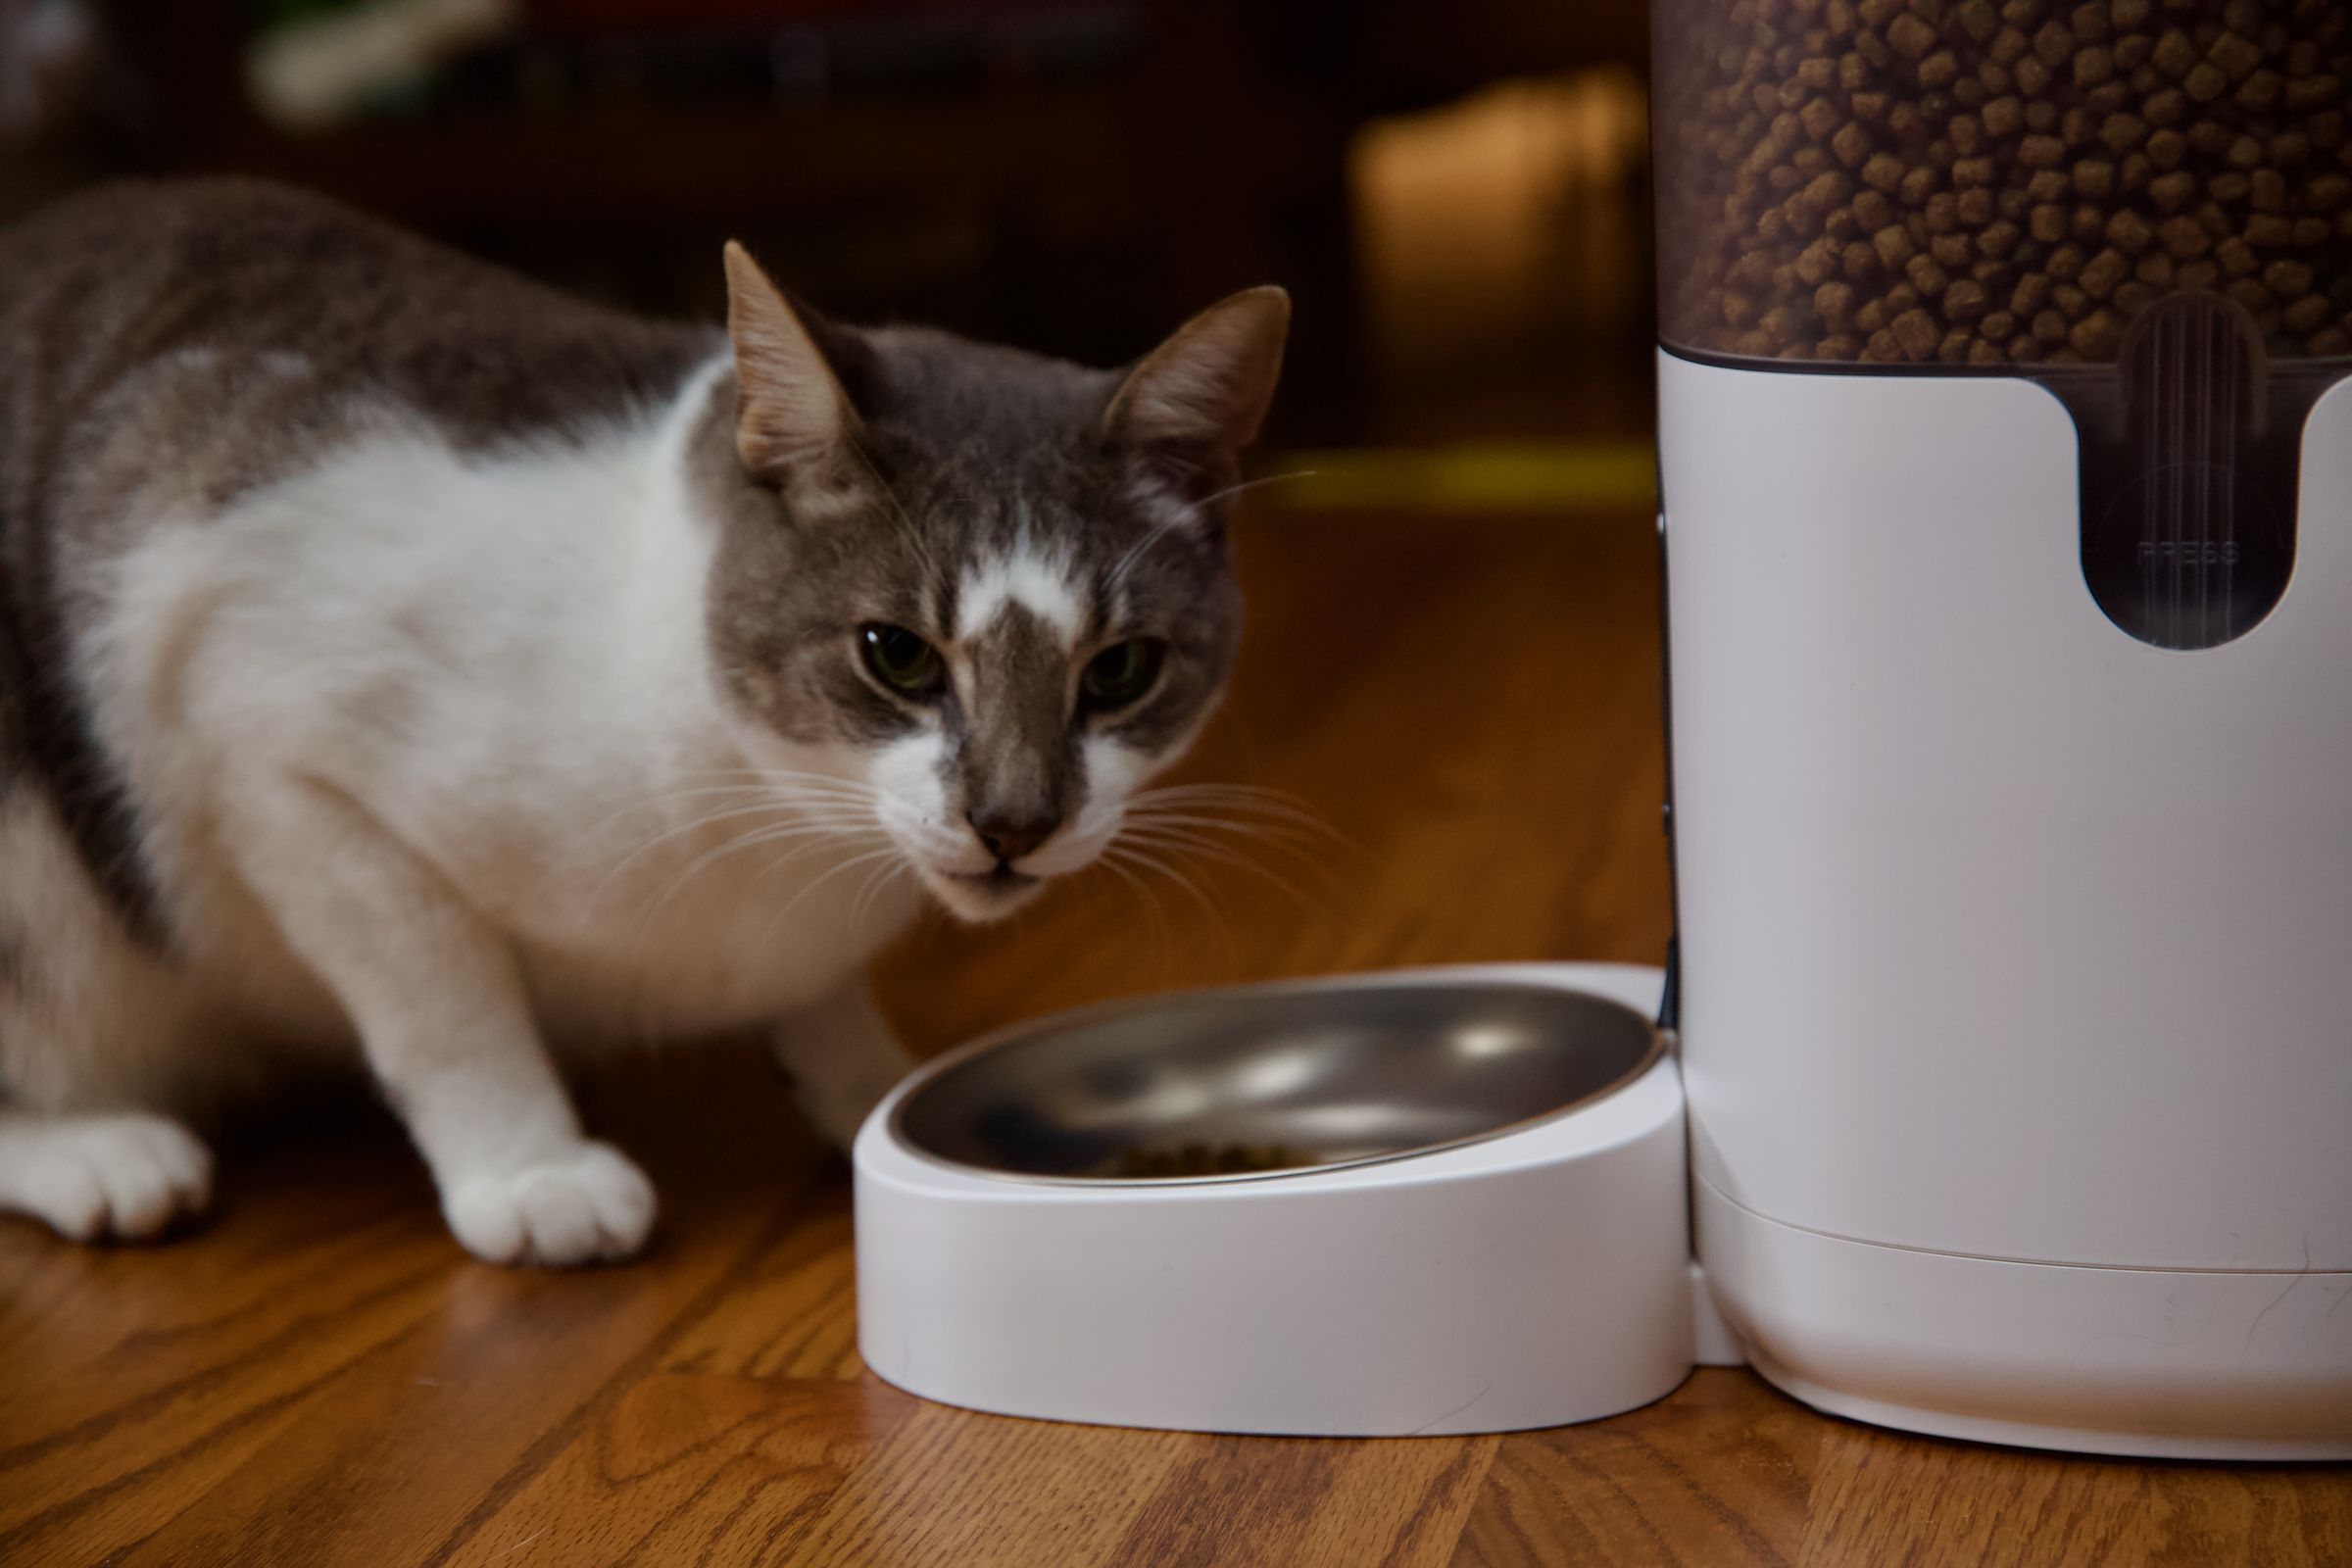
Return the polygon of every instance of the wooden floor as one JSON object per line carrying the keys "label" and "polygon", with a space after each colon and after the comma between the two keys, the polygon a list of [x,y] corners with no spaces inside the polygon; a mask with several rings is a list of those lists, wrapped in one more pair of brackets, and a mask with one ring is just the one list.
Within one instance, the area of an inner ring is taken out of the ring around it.
{"label": "wooden floor", "polygon": [[[2352,1471],[2104,1463],[1913,1440],[1815,1416],[1743,1373],[1708,1370],[1651,1408],[1586,1427],[1509,1437],[1344,1443],[1208,1438],[1065,1427],[980,1416],[918,1402],[863,1373],[856,1349],[846,1172],[800,1129],[772,1073],[740,1049],[632,1061],[588,1088],[591,1116],[646,1161],[665,1201],[656,1249],[638,1265],[564,1275],[505,1272],[466,1261],[441,1231],[421,1173],[388,1123],[368,1112],[227,1152],[219,1216],[167,1248],[85,1252],[0,1221],[0,1563],[201,1565],[485,1563],[1137,1564],[2352,1563]],[[887,964],[889,1007],[926,1052],[1020,1014],[1144,988],[1423,961],[1558,956],[1656,960],[1666,937],[1652,530],[1645,516],[1425,519],[1263,512],[1247,519],[1242,543],[1254,618],[1235,698],[1191,773],[1281,787],[1307,799],[1348,843],[1267,865],[1294,885],[1204,861],[1148,905],[1113,879],[1073,887],[1015,926],[979,935],[925,928]]]}

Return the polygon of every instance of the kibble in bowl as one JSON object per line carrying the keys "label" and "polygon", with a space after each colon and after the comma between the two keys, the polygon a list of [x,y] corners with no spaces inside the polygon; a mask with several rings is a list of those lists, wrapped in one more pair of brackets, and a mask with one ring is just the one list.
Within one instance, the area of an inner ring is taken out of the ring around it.
{"label": "kibble in bowl", "polygon": [[2134,320],[2159,299],[2184,291],[2219,295],[2244,311],[2274,360],[2352,356],[2352,7],[2335,0],[1655,0],[1661,338],[1673,347],[1725,358],[1924,366],[2105,365],[2115,361]]}

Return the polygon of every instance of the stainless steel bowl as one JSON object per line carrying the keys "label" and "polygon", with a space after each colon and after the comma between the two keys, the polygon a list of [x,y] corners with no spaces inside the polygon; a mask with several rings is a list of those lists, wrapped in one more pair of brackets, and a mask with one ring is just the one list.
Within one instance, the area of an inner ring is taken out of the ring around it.
{"label": "stainless steel bowl", "polygon": [[[1089,1182],[1238,1181],[1391,1159],[1469,1143],[1567,1111],[1637,1078],[1663,1049],[1656,1028],[1638,1011],[1601,998],[1527,982],[1430,979],[1281,984],[1138,1000],[1044,1020],[953,1056],[912,1087],[895,1109],[893,1128],[904,1145],[933,1159],[1006,1177]],[[1281,1167],[1229,1174],[1139,1175],[1138,1169],[1217,1159],[1236,1150],[1259,1162],[1279,1154]]]}

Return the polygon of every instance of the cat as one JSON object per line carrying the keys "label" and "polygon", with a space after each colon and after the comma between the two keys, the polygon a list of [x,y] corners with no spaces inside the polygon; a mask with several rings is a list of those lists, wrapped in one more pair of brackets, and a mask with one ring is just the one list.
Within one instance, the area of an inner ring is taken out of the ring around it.
{"label": "cat", "polygon": [[1182,754],[1224,690],[1240,623],[1223,513],[1278,381],[1291,305],[1273,286],[1231,296],[1122,371],[1095,369],[913,326],[850,327],[791,302],[739,245],[725,248],[726,330],[645,321],[566,298],[319,198],[255,182],[109,185],[0,233],[0,1204],[80,1240],[152,1238],[209,1201],[210,1156],[191,1126],[310,1060],[362,1058],[424,1159],[455,1239],[484,1260],[560,1266],[630,1256],[649,1237],[656,1195],[626,1155],[583,1132],[549,1051],[764,1025],[819,1130],[841,1142],[910,1063],[864,991],[863,964],[929,898],[968,922],[1001,918],[1102,852],[1134,791]]}

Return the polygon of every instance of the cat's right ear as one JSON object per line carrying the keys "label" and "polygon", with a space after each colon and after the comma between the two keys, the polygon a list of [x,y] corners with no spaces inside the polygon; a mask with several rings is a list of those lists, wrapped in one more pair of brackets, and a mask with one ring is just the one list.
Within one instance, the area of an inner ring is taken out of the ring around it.
{"label": "cat's right ear", "polygon": [[738,385],[737,450],[746,469],[767,482],[777,482],[834,462],[856,436],[857,415],[845,391],[808,325],[741,244],[729,240],[723,253],[729,292],[729,322]]}

